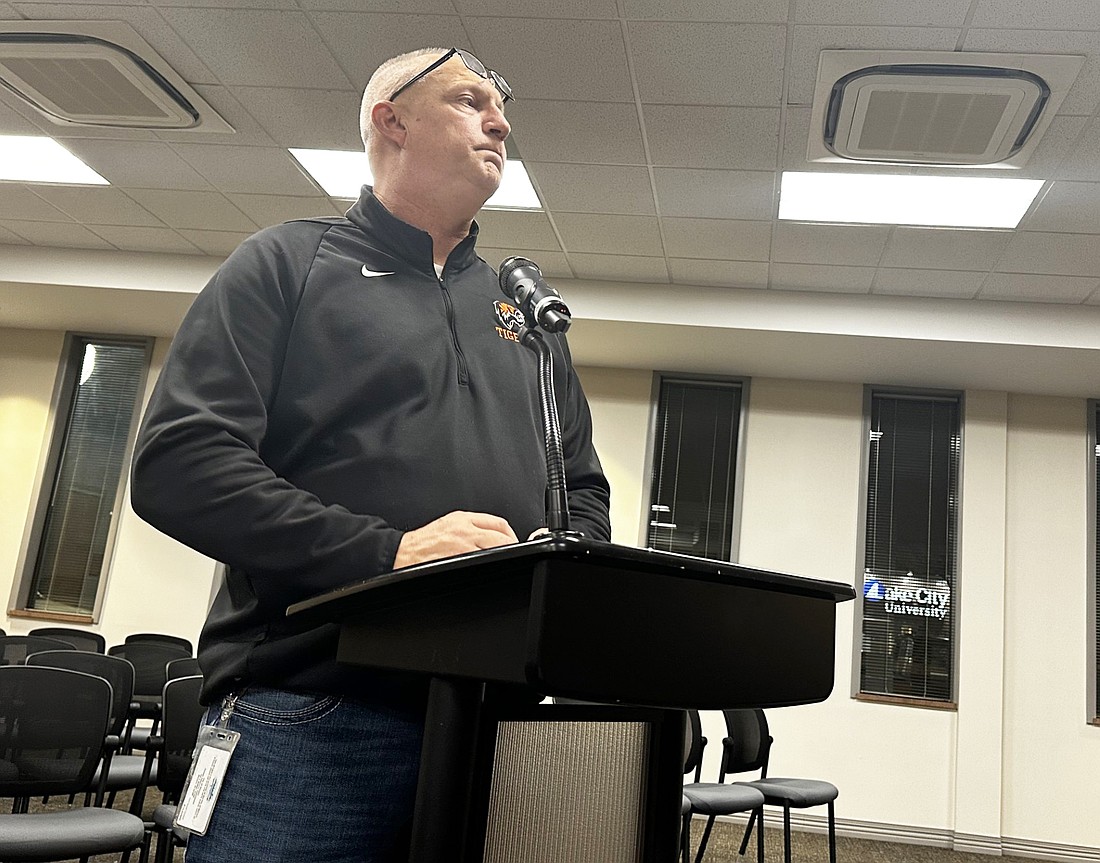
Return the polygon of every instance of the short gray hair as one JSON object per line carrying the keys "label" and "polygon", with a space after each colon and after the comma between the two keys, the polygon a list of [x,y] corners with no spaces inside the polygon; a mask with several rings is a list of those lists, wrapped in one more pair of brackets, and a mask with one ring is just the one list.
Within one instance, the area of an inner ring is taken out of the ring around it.
{"label": "short gray hair", "polygon": [[365,88],[360,111],[360,130],[365,149],[369,156],[373,137],[373,124],[371,118],[371,109],[377,102],[385,100],[406,81],[428,64],[427,58],[437,59],[447,52],[448,48],[420,48],[394,57],[382,63],[374,72]]}

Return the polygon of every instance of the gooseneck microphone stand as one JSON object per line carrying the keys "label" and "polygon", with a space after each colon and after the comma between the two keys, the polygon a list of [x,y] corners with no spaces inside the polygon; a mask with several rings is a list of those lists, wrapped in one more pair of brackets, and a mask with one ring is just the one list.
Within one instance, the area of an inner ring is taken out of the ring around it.
{"label": "gooseneck microphone stand", "polygon": [[543,429],[547,471],[547,485],[545,494],[547,526],[552,535],[577,534],[570,530],[570,517],[567,498],[563,448],[561,430],[554,391],[553,374],[553,356],[542,335],[537,328],[525,325],[520,335],[520,342],[534,352],[538,358],[537,379],[538,396]]}

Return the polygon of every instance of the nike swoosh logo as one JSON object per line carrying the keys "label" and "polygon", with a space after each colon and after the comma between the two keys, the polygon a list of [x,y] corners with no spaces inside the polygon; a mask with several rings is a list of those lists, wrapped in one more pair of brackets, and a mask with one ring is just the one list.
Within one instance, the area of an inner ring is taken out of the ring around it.
{"label": "nike swoosh logo", "polygon": [[384,276],[394,275],[394,272],[383,272],[370,270],[365,264],[361,270],[362,275],[368,278]]}

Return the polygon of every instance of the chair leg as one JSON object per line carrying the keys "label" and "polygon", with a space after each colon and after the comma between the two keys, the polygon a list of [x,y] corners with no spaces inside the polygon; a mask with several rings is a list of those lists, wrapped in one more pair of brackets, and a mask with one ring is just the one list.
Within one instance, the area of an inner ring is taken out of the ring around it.
{"label": "chair leg", "polygon": [[702,863],[703,858],[715,818],[713,815],[708,817],[704,832],[701,838],[699,847],[695,859],[695,863]]}
{"label": "chair leg", "polygon": [[757,810],[752,810],[745,830],[739,850],[739,855],[744,856],[752,833],[757,816]]}
{"label": "chair leg", "polygon": [[764,810],[762,805],[754,813],[758,813],[757,818],[757,849],[758,863],[764,863],[765,859],[765,847]]}
{"label": "chair leg", "polygon": [[785,863],[791,863],[791,838],[790,815],[790,809],[789,805],[785,803],[783,812],[784,828],[784,857]]}
{"label": "chair leg", "polygon": [[836,842],[835,831],[834,802],[829,800],[828,807],[828,829],[829,851],[829,857],[830,863],[836,863]]}

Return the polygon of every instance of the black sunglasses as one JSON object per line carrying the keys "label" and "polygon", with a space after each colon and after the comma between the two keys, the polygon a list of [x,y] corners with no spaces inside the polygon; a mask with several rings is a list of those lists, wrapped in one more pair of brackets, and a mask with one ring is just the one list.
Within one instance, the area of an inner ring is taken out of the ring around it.
{"label": "black sunglasses", "polygon": [[452,47],[438,59],[404,83],[390,95],[389,101],[395,100],[397,96],[455,55],[459,56],[470,71],[483,78],[490,80],[500,93],[504,102],[514,99],[512,91],[505,79],[497,72],[489,69],[474,55],[462,49]]}

